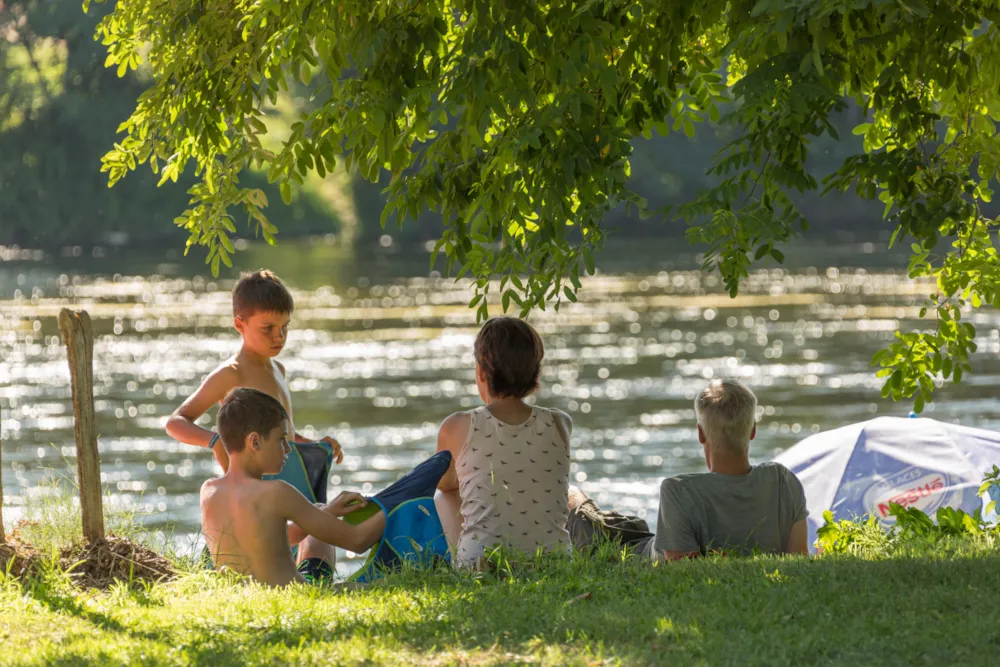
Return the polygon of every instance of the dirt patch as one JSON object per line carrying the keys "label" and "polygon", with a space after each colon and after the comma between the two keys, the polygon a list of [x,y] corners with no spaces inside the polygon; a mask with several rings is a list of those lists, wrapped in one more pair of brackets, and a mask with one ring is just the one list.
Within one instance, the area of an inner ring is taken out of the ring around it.
{"label": "dirt patch", "polygon": [[[106,589],[117,581],[132,582],[158,582],[171,580],[177,575],[170,563],[161,555],[144,546],[114,535],[109,536],[92,544],[82,544],[65,547],[59,552],[58,565],[62,570],[70,572],[75,583],[82,588]],[[0,570],[23,580],[40,574],[44,565],[51,561],[51,555],[39,552],[29,544],[20,542],[15,531],[6,544],[0,544]]]}

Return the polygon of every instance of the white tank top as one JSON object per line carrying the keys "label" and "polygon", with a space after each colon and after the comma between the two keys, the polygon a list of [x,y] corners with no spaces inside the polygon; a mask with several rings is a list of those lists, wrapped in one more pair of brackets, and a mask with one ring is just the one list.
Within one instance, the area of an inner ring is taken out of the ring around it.
{"label": "white tank top", "polygon": [[456,564],[462,566],[473,564],[492,547],[502,544],[533,555],[539,546],[547,550],[570,550],[570,541],[565,525],[568,513],[567,497],[570,462],[569,445],[560,432],[552,410],[535,407],[526,421],[515,426],[501,422],[485,406],[469,411],[471,423],[464,447],[456,465],[462,502],[463,530],[459,540]]}

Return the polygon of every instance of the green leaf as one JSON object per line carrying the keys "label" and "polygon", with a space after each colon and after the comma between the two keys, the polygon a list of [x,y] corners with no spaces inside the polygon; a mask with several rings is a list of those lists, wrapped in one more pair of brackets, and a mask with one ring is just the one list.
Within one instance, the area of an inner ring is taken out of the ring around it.
{"label": "green leaf", "polygon": [[291,187],[288,181],[284,181],[279,185],[280,195],[282,200],[286,205],[290,205],[292,202],[292,198]]}
{"label": "green leaf", "polygon": [[618,77],[617,69],[613,67],[609,66],[602,69],[600,73],[600,83],[605,99],[611,107],[617,107],[618,102],[616,89]]}
{"label": "green leaf", "polygon": [[891,386],[894,390],[898,392],[901,388],[903,379],[903,374],[901,369],[896,369],[892,374],[889,381]]}
{"label": "green leaf", "polygon": [[817,72],[822,76],[824,73],[824,68],[821,55],[818,49],[818,47],[814,47],[812,52],[813,62]]}

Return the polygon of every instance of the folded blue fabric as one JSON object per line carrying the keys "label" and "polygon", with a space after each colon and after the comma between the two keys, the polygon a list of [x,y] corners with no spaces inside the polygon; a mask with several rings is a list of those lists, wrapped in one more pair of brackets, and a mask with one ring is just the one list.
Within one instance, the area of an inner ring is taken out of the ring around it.
{"label": "folded blue fabric", "polygon": [[289,483],[313,503],[326,503],[328,480],[333,457],[332,446],[322,441],[315,442],[290,442],[291,451],[282,470],[278,474],[262,476],[266,480],[278,479]]}
{"label": "folded blue fabric", "polygon": [[401,478],[373,496],[388,515],[399,505],[407,500],[423,497],[433,497],[437,486],[443,476],[447,471],[452,461],[451,452],[443,451],[435,454],[419,464]]}
{"label": "folded blue fabric", "polygon": [[384,571],[397,567],[405,562],[420,567],[430,567],[436,561],[450,562],[450,553],[444,531],[433,498],[437,485],[450,466],[452,458],[450,452],[444,451],[433,455],[385,489],[373,496],[368,507],[345,516],[345,520],[351,523],[359,523],[381,510],[386,513],[386,526],[381,538],[371,549],[364,565],[349,578],[353,581],[367,583],[379,578]]}

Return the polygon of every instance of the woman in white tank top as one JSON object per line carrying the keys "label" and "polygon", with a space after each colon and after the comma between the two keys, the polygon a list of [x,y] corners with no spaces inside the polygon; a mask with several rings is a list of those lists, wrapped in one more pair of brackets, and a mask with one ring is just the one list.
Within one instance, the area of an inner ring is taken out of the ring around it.
{"label": "woman in white tank top", "polygon": [[480,330],[475,343],[477,388],[486,406],[451,415],[443,422],[438,435],[438,450],[451,450],[454,463],[440,483],[436,503],[450,543],[455,549],[455,565],[470,566],[499,545],[534,555],[536,549],[570,551],[570,540],[565,527],[568,511],[567,498],[570,460],[569,441],[573,421],[560,410],[529,406],[523,399],[537,389],[544,349],[540,337],[530,325],[516,318],[503,317],[490,320]]}

